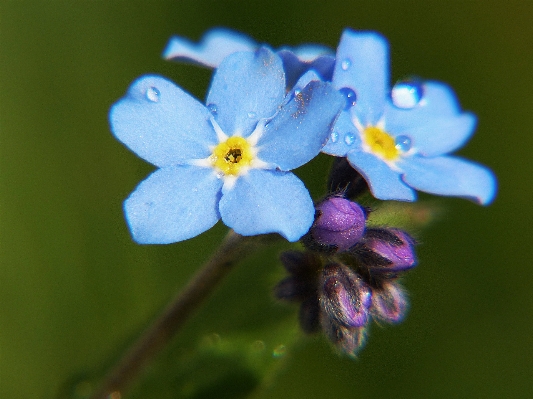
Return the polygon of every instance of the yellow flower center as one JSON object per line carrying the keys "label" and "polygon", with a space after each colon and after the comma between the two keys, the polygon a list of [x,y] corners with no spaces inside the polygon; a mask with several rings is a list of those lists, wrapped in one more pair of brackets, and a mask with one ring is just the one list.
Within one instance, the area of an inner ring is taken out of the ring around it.
{"label": "yellow flower center", "polygon": [[364,129],[363,134],[363,138],[365,142],[374,154],[375,154],[386,160],[390,161],[394,160],[399,156],[400,152],[396,146],[394,138],[389,135],[388,133],[377,127],[373,126],[369,126]]}
{"label": "yellow flower center", "polygon": [[225,175],[238,175],[242,167],[250,165],[253,159],[252,147],[245,138],[233,136],[229,138],[225,141],[218,144],[214,149],[211,158],[213,166],[219,169]]}

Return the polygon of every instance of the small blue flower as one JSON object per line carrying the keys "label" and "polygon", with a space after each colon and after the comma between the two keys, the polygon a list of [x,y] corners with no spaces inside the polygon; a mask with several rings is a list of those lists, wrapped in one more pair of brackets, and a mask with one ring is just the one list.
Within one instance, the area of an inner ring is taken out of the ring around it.
{"label": "small blue flower", "polygon": [[285,76],[280,58],[265,47],[255,52],[238,52],[226,58],[215,73],[205,106],[168,80],[157,76],[143,76],[133,83],[125,96],[112,107],[110,114],[111,128],[115,136],[138,155],[159,168],[140,184],[124,203],[125,214],[134,239],[140,243],[172,243],[193,237],[210,228],[221,218],[226,225],[244,236],[278,232],[290,241],[295,241],[308,231],[314,220],[314,205],[305,186],[290,170],[305,164],[319,153],[331,131],[331,127],[342,106],[342,96],[327,83],[312,81],[298,94],[285,97]]}
{"label": "small blue flower", "polygon": [[[179,36],[172,37],[163,53],[163,57],[168,60],[193,62],[206,67],[217,68],[225,57],[238,51],[256,51],[260,46],[253,40],[244,34],[223,28],[215,28],[206,32],[198,44],[194,43],[187,39]],[[306,71],[313,70],[325,81],[331,81],[335,59],[332,50],[326,46],[314,44],[305,44],[294,48],[282,47],[276,52],[282,60],[286,76],[287,87],[292,87]]]}
{"label": "small blue flower", "polygon": [[476,122],[475,116],[461,111],[452,90],[444,84],[435,82],[400,82],[389,92],[388,46],[386,40],[377,33],[346,30],[343,34],[337,51],[335,68],[332,83],[345,96],[345,106],[323,151],[328,154],[347,158],[351,165],[364,176],[374,197],[384,200],[412,201],[416,199],[416,190],[441,195],[465,197],[486,205],[493,200],[496,190],[496,180],[492,172],[484,166],[457,157],[446,155],[463,146],[473,133]]}

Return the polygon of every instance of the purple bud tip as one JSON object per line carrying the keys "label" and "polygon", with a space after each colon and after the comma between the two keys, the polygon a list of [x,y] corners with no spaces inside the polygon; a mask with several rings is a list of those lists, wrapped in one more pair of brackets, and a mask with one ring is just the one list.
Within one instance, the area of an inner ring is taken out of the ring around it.
{"label": "purple bud tip", "polygon": [[373,290],[372,295],[372,301],[371,314],[375,319],[390,323],[397,323],[401,321],[405,315],[408,306],[408,302],[404,291],[396,281],[385,282],[382,288]]}
{"label": "purple bud tip", "polygon": [[340,197],[330,197],[317,206],[320,215],[311,230],[311,234],[316,241],[324,245],[335,245],[340,252],[347,250],[361,240],[364,233],[365,225],[365,213],[362,207],[356,203]]}
{"label": "purple bud tip", "polygon": [[365,239],[365,246],[380,257],[387,261],[385,267],[380,266],[372,269],[376,272],[400,272],[411,268],[416,265],[416,258],[414,250],[415,241],[404,231],[397,229],[389,229],[385,230],[381,230],[382,234],[370,234]]}
{"label": "purple bud tip", "polygon": [[371,289],[361,278],[345,265],[337,264],[330,264],[325,267],[322,274],[319,294],[321,306],[325,314],[337,323],[349,327],[360,327],[365,325],[368,320],[368,309],[371,304]]}

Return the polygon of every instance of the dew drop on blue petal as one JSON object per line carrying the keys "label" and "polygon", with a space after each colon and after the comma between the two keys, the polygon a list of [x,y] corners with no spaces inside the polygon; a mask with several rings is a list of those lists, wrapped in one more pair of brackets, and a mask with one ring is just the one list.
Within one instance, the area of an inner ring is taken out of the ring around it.
{"label": "dew drop on blue petal", "polygon": [[352,133],[347,133],[344,138],[344,140],[347,145],[352,145],[355,141],[355,135]]}
{"label": "dew drop on blue petal", "polygon": [[160,91],[155,87],[149,87],[146,92],[146,98],[150,101],[155,102],[159,102],[160,98]]}
{"label": "dew drop on blue petal", "polygon": [[344,96],[345,100],[345,105],[344,110],[347,110],[356,105],[356,93],[351,88],[345,87],[339,90],[340,93]]}
{"label": "dew drop on blue petal", "polygon": [[331,133],[330,138],[330,139],[332,143],[336,143],[337,142],[339,137],[339,133],[335,131]]}
{"label": "dew drop on blue petal", "polygon": [[421,83],[416,81],[404,81],[396,84],[393,88],[391,94],[393,104],[397,107],[403,109],[408,109],[413,108],[419,103],[422,98],[423,94],[423,88]]}
{"label": "dew drop on blue petal", "polygon": [[410,150],[412,146],[412,141],[410,137],[403,135],[401,135],[396,137],[395,142],[395,147],[399,150],[403,152],[406,152]]}
{"label": "dew drop on blue petal", "polygon": [[248,116],[251,120],[252,119],[256,118],[257,114],[254,112],[248,112]]}
{"label": "dew drop on blue petal", "polygon": [[294,96],[299,96],[297,95],[301,94],[301,90],[299,89],[295,89],[294,92]]}
{"label": "dew drop on blue petal", "polygon": [[347,58],[343,60],[342,59],[341,66],[342,70],[346,71],[350,68],[351,64],[351,60]]}
{"label": "dew drop on blue petal", "polygon": [[216,104],[211,103],[207,105],[207,108],[213,116],[217,115],[217,108]]}

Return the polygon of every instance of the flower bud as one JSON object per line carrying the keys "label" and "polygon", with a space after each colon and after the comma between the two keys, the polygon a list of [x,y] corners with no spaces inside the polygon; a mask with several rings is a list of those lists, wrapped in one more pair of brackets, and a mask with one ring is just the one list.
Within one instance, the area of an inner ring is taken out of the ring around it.
{"label": "flower bud", "polygon": [[366,340],[367,331],[366,327],[347,327],[339,324],[326,316],[322,315],[321,322],[322,320],[322,326],[326,335],[331,342],[336,346],[338,350],[350,356],[355,357],[360,349],[363,347]]}
{"label": "flower bud", "polygon": [[324,314],[338,324],[348,327],[360,327],[365,325],[368,320],[368,309],[371,304],[371,289],[361,278],[345,265],[339,264],[330,264],[325,266],[321,277],[319,295],[320,304]]}
{"label": "flower bud", "polygon": [[391,323],[397,323],[401,321],[405,315],[408,307],[408,303],[405,292],[396,280],[385,281],[380,289],[372,289],[372,305],[370,309],[370,313],[376,320]]}
{"label": "flower bud", "polygon": [[303,301],[300,307],[299,317],[300,325],[303,331],[310,334],[319,331],[320,327],[320,322],[319,318],[320,312],[319,300],[316,294],[309,297]]}
{"label": "flower bud", "polygon": [[399,229],[368,229],[364,239],[364,248],[367,252],[364,262],[370,267],[372,272],[400,272],[411,268],[416,265],[416,258],[414,250],[415,240],[405,232]]}
{"label": "flower bud", "polygon": [[318,205],[316,209],[320,213],[310,232],[313,239],[321,245],[334,245],[340,253],[345,251],[360,241],[363,235],[365,228],[365,213],[362,207],[356,203],[340,197],[330,197]]}

